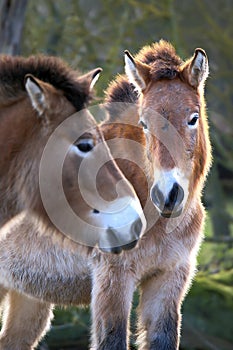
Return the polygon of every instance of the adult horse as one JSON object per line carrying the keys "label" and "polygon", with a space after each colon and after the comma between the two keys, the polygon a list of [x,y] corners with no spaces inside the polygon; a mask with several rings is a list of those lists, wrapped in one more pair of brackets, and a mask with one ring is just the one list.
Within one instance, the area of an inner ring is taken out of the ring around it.
{"label": "adult horse", "polygon": [[[97,244],[101,249],[113,252],[132,248],[144,229],[145,223],[140,211],[139,201],[131,185],[125,178],[110,155],[109,150],[93,117],[85,108],[91,96],[91,89],[101,70],[98,68],[82,76],[73,71],[57,58],[38,56],[28,58],[0,56],[0,143],[1,147],[0,166],[0,299],[7,301],[4,305],[3,322],[0,339],[0,349],[20,349],[24,350],[33,348],[47,329],[51,318],[51,302],[65,304],[86,302],[90,293],[90,279],[87,259]],[[102,202],[98,193],[105,197]],[[84,286],[85,295],[79,285]]]}
{"label": "adult horse", "polygon": [[[204,83],[208,74],[208,63],[206,53],[201,49],[196,49],[193,57],[184,62],[176,53],[172,45],[164,41],[144,47],[134,59],[127,50],[125,56],[126,76],[119,76],[111,83],[106,92],[106,104],[110,115],[108,121],[103,123],[101,128],[108,143],[114,158],[126,158],[118,160],[118,164],[125,175],[133,185],[143,205],[149,229],[134,250],[125,252],[119,257],[99,254],[98,261],[93,267],[92,313],[93,317],[92,342],[92,349],[104,350],[111,349],[128,349],[129,314],[134,290],[138,285],[140,292],[140,302],[138,310],[138,344],[140,350],[176,350],[179,346],[181,315],[181,304],[190,285],[195,271],[196,257],[202,237],[203,226],[205,214],[201,201],[201,196],[204,183],[211,161],[211,153],[204,97]],[[149,191],[154,212],[146,199]]]}

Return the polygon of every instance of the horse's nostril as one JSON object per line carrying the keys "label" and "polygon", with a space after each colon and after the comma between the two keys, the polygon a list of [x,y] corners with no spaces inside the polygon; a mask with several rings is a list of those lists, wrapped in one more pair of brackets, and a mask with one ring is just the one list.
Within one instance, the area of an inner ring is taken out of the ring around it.
{"label": "horse's nostril", "polygon": [[142,231],[143,224],[141,219],[140,217],[132,224],[131,229],[131,231],[134,235],[137,239],[139,237]]}
{"label": "horse's nostril", "polygon": [[182,187],[178,185],[179,188],[178,193],[177,201],[179,201],[179,204],[183,201],[184,197],[184,191]]}
{"label": "horse's nostril", "polygon": [[162,192],[160,191],[158,186],[156,184],[151,190],[151,199],[154,204],[160,209],[162,209],[163,208],[165,203],[165,199]]}
{"label": "horse's nostril", "polygon": [[166,198],[160,190],[157,184],[151,190],[151,199],[154,204],[161,212],[166,213],[170,213],[175,209],[177,209],[182,202],[184,198],[184,191],[182,187],[177,183],[174,183],[171,190]]}
{"label": "horse's nostril", "polygon": [[93,213],[95,214],[99,214],[100,213],[97,209],[93,209]]}
{"label": "horse's nostril", "polygon": [[166,207],[170,209],[172,209],[176,206],[180,206],[178,205],[181,204],[181,203],[184,197],[184,193],[183,189],[178,183],[174,183],[172,188],[170,192],[167,200],[165,204],[165,208]]}

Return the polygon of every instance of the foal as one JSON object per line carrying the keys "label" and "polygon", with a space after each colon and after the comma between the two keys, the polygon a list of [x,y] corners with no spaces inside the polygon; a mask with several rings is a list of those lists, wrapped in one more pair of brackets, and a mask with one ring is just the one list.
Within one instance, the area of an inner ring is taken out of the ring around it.
{"label": "foal", "polygon": [[[141,213],[139,201],[131,185],[125,178],[115,163],[96,123],[90,113],[84,109],[91,97],[91,89],[100,72],[99,67],[83,76],[78,76],[59,59],[41,56],[26,58],[2,56],[0,60],[0,143],[1,147],[0,164],[0,301],[5,300],[3,312],[3,324],[0,337],[0,349],[25,350],[34,348],[48,327],[52,316],[51,303],[69,304],[74,303],[85,303],[89,301],[91,288],[88,259],[96,244],[103,250],[116,252],[134,247],[145,226],[145,222]],[[98,196],[98,192],[105,195],[103,200]],[[97,168],[100,174],[93,178]],[[118,220],[123,217],[128,219]]]}
{"label": "foal", "polygon": [[[179,346],[181,315],[181,304],[190,285],[195,271],[196,257],[202,237],[204,217],[204,211],[201,201],[201,195],[204,183],[211,161],[210,147],[204,97],[204,83],[208,74],[208,63],[206,53],[201,49],[196,49],[193,57],[184,62],[177,55],[172,45],[164,41],[144,47],[134,59],[127,50],[125,56],[126,76],[119,76],[108,88],[106,94],[106,105],[110,115],[109,120],[103,123],[101,128],[114,156],[121,154],[124,160],[119,160],[118,164],[125,175],[133,185],[143,205],[149,228],[134,250],[125,252],[118,257],[107,255],[99,255],[93,269],[92,313],[93,317],[92,349],[99,350],[115,349],[128,350],[128,334],[130,309],[134,290],[138,285],[140,292],[140,303],[138,311],[138,344],[140,350],[176,350]],[[147,202],[148,190],[154,210]],[[114,138],[119,140],[113,143]]]}

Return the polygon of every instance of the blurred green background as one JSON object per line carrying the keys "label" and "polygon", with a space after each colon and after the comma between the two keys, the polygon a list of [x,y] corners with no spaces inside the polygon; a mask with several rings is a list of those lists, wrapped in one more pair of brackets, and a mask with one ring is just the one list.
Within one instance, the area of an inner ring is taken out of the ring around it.
{"label": "blurred green background", "polygon": [[[144,45],[149,44],[162,38],[171,41],[182,58],[190,57],[196,47],[203,47],[208,54],[210,66],[210,76],[207,83],[206,92],[209,120],[214,156],[214,162],[204,191],[204,202],[208,212],[206,227],[206,238],[199,255],[197,276],[183,306],[183,320],[181,350],[233,350],[233,171],[233,91],[232,87],[233,73],[233,0],[166,0],[162,1],[154,0],[141,1],[137,0],[39,0],[0,0],[0,53],[27,55],[41,53],[59,56],[66,60],[71,66],[84,72],[100,65],[104,70],[96,87],[98,96],[103,99],[103,92],[116,74],[123,72],[123,50],[128,49],[134,54]],[[56,308],[55,317],[51,331],[39,347],[41,349],[87,349],[90,330],[90,319],[89,310],[74,308],[62,309]],[[135,309],[138,299],[136,294],[132,316],[132,331],[135,327]],[[136,349],[133,336],[132,339],[132,349]]]}

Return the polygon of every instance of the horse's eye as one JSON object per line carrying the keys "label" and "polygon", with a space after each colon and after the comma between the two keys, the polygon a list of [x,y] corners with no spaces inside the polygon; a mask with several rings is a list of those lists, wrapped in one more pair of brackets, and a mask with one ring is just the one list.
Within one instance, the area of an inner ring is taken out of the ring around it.
{"label": "horse's eye", "polygon": [[199,114],[197,113],[193,113],[191,116],[189,122],[188,120],[188,125],[192,128],[196,127],[198,119],[199,119]]}
{"label": "horse's eye", "polygon": [[93,140],[91,139],[82,139],[78,140],[75,144],[75,145],[78,149],[80,151],[83,153],[87,153],[91,151],[93,149],[94,145]]}
{"label": "horse's eye", "polygon": [[139,123],[143,128],[144,131],[147,131],[148,129],[147,124],[141,119],[140,118]]}

